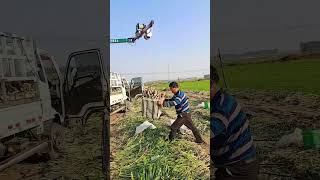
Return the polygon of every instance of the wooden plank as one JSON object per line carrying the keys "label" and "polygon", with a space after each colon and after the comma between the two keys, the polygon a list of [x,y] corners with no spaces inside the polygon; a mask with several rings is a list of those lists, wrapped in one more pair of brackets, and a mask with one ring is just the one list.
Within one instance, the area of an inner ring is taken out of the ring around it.
{"label": "wooden plank", "polygon": [[5,77],[5,79],[4,77],[5,81],[34,81],[35,83],[36,79],[33,77]]}
{"label": "wooden plank", "polygon": [[3,164],[0,165],[0,171],[4,170],[5,169],[26,159],[34,154],[38,152],[49,151],[49,147],[48,142],[45,142],[31,149],[29,149],[18,154],[12,158],[7,162]]}
{"label": "wooden plank", "polygon": [[152,114],[153,106],[152,100],[151,102],[149,98],[148,102],[147,113],[147,117],[152,118]]}
{"label": "wooden plank", "polygon": [[158,106],[156,101],[155,100],[151,101],[153,102],[153,114],[152,118],[155,119],[157,119],[158,110]]}
{"label": "wooden plank", "polygon": [[110,113],[110,116],[115,114],[123,110],[125,110],[126,106],[122,107]]}
{"label": "wooden plank", "polygon": [[147,105],[146,99],[143,99],[143,116],[146,117]]}
{"label": "wooden plank", "polygon": [[142,105],[143,103],[143,105],[142,109],[143,107],[142,112],[143,117],[146,117],[146,101],[143,97],[142,103],[143,101]]}
{"label": "wooden plank", "polygon": [[4,80],[0,80],[1,82],[0,81],[1,85],[1,92],[2,90],[1,95],[2,103],[6,103],[7,101],[6,89],[5,82]]}

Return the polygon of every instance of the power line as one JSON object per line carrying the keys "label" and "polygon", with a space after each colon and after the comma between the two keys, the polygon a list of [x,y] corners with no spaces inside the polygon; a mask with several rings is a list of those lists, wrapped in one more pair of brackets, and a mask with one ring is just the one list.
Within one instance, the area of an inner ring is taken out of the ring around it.
{"label": "power line", "polygon": [[107,41],[106,36],[84,36],[78,35],[80,36],[70,35],[46,35],[29,34],[22,36],[25,37],[31,38],[37,41],[62,41],[87,42],[91,42],[104,43]]}
{"label": "power line", "polygon": [[[274,32],[285,31],[308,30],[316,28],[320,28],[320,24],[300,24],[296,25],[292,25],[276,26],[255,27],[249,28],[236,29],[231,27],[226,28],[231,30],[227,31],[214,31],[213,34],[230,34],[245,33],[254,32],[252,33],[257,33],[266,32],[264,33],[270,32],[268,33]],[[220,26],[223,27],[223,25]]]}
{"label": "power line", "polygon": [[176,72],[149,72],[133,73],[121,73],[124,75],[148,75],[163,74],[169,74],[167,73],[174,74],[184,73],[191,72],[198,72],[209,71],[209,69],[199,69],[197,70],[182,71]]}

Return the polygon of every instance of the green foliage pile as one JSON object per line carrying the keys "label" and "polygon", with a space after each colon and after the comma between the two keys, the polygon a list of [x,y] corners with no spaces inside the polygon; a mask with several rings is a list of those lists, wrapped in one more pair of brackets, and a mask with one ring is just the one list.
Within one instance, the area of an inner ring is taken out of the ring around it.
{"label": "green foliage pile", "polygon": [[113,174],[119,175],[114,179],[209,179],[209,168],[202,151],[201,147],[193,142],[181,139],[170,142],[167,139],[170,129],[164,125],[163,120],[147,120],[153,124],[158,128],[154,129],[147,129],[140,134],[134,136],[135,128],[147,119],[138,115],[138,113],[130,112],[126,118],[121,120],[120,129],[122,129],[122,138],[127,139],[127,144],[117,153],[114,162],[113,171],[117,171]]}

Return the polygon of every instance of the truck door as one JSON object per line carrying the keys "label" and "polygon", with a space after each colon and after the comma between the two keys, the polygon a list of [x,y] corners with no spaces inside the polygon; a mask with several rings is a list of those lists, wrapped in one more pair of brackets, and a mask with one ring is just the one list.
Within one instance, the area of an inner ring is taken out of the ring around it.
{"label": "truck door", "polygon": [[132,78],[130,84],[130,98],[135,98],[139,96],[140,95],[142,95],[143,90],[143,86],[142,77],[134,77],[136,78]]}
{"label": "truck door", "polygon": [[76,52],[73,53],[69,56],[65,72],[65,79],[63,88],[64,90],[64,95],[66,116],[69,118],[80,118],[83,123],[87,118],[91,112],[99,110],[103,110],[104,106],[104,93],[106,92],[105,85],[106,81],[104,73],[104,67],[102,63],[101,54],[98,49],[91,49],[93,50],[88,50]]}
{"label": "truck door", "polygon": [[61,115],[60,120],[64,121],[64,116],[65,112],[64,111],[64,102],[62,94],[62,81],[61,83],[62,78],[59,69],[59,67],[53,57],[48,54],[44,53],[40,51],[40,57],[42,61],[46,75],[48,83],[49,91],[50,89],[51,103],[52,107]]}

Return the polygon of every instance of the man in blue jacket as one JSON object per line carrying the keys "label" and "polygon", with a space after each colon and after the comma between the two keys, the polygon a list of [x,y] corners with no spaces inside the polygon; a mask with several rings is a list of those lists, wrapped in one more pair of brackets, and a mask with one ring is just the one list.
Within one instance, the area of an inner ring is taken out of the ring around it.
{"label": "man in blue jacket", "polygon": [[211,112],[210,123],[211,131],[210,148],[211,150],[210,155],[216,169],[217,167],[215,174],[216,180],[234,180],[239,179],[252,180],[256,180],[258,175],[258,164],[256,158],[256,151],[254,147],[248,120],[239,103],[230,95],[218,87],[219,76],[215,68],[211,67],[210,71],[211,87],[210,89],[211,93]]}
{"label": "man in blue jacket", "polygon": [[199,132],[192,122],[188,98],[185,94],[185,93],[180,90],[177,82],[171,82],[169,85],[171,92],[175,95],[170,99],[163,99],[159,101],[159,106],[170,107],[175,106],[176,111],[177,115],[177,119],[175,120],[171,126],[171,131],[169,137],[170,140],[175,139],[181,126],[184,125],[190,129],[193,133],[196,139],[196,143],[200,143],[198,144],[204,143],[204,142]]}

